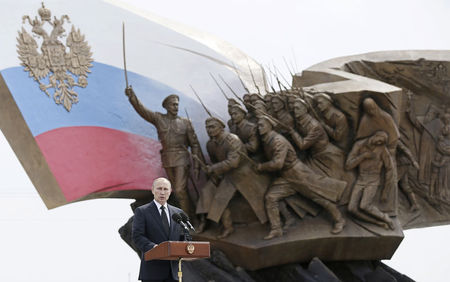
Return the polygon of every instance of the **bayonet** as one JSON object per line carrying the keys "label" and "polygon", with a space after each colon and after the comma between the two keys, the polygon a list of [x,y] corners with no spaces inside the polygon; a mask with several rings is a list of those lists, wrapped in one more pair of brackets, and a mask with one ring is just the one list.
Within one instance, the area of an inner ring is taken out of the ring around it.
{"label": "bayonet", "polygon": [[206,107],[195,90],[192,86],[193,85],[189,85],[193,91],[195,95],[203,107],[204,109],[211,118],[213,116],[210,112]]}
{"label": "bayonet", "polygon": [[240,76],[236,67],[234,63],[233,62],[233,66],[236,73],[241,83],[241,84],[247,93],[251,93],[250,92],[246,86],[245,85]]}
{"label": "bayonet", "polygon": [[219,84],[215,78],[212,74],[213,73],[209,73],[212,78],[213,79],[215,83],[218,87],[225,98],[225,99],[229,100],[230,99],[226,94]]}
{"label": "bayonet", "polygon": [[[289,85],[290,84],[287,80],[280,71],[280,74],[284,81]],[[279,71],[276,66],[274,66],[276,71],[278,70],[278,73]]]}
{"label": "bayonet", "polygon": [[251,76],[253,82],[256,89],[257,89],[258,93],[259,94],[261,95],[258,85],[257,85],[252,71],[249,63],[248,56],[247,58],[247,62],[248,66]]}
{"label": "bayonet", "polygon": [[233,94],[240,102],[244,104],[244,102],[241,97],[238,96],[233,90],[229,84],[225,81],[223,77],[219,74],[219,77],[225,84]]}
{"label": "bayonet", "polygon": [[292,78],[294,75],[291,71],[287,62],[284,56],[283,57],[284,62],[286,66],[286,67],[288,70]]}
{"label": "bayonet", "polygon": [[263,79],[264,87],[267,95],[268,92],[269,94],[268,88],[267,90],[267,85],[268,83],[266,77],[264,68],[260,65],[262,75]]}

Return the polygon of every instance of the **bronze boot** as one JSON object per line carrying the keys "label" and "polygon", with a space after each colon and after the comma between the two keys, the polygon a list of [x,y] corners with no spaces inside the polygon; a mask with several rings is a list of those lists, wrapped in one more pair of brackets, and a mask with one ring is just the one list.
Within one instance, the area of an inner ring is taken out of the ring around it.
{"label": "bronze boot", "polygon": [[271,230],[268,235],[264,237],[264,240],[268,240],[272,239],[276,237],[281,237],[283,234],[283,230],[280,228],[276,229],[271,229]]}
{"label": "bronze boot", "polygon": [[222,239],[227,237],[232,233],[234,232],[234,229],[232,224],[231,213],[229,209],[228,208],[223,212],[222,219],[222,223],[224,228],[223,232],[219,235],[217,237],[218,239]]}

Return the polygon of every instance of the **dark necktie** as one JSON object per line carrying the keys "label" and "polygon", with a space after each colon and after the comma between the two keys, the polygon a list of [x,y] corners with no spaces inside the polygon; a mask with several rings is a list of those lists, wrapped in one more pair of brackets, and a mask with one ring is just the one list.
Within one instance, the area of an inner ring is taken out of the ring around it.
{"label": "dark necktie", "polygon": [[169,223],[167,217],[167,215],[165,211],[165,207],[163,206],[160,207],[161,211],[161,216],[163,228],[167,236],[168,234],[169,236]]}

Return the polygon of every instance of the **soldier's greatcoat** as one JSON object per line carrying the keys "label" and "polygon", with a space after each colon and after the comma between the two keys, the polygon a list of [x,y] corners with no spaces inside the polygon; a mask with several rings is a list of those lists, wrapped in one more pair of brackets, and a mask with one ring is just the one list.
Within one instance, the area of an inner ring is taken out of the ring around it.
{"label": "soldier's greatcoat", "polygon": [[294,188],[295,189],[302,194],[307,195],[311,193],[311,192],[333,202],[338,202],[342,195],[347,184],[346,182],[317,174],[299,160],[293,147],[283,136],[273,131],[271,131],[263,137],[263,144],[265,156],[269,161],[261,164],[261,171],[279,171],[281,177],[286,180],[292,183]]}
{"label": "soldier's greatcoat", "polygon": [[[265,223],[267,219],[264,207],[264,196],[270,182],[269,176],[257,174],[241,154],[246,154],[245,149],[241,140],[234,134],[224,132],[217,140],[209,140],[207,144],[207,149],[212,163],[211,167],[215,174],[224,176],[223,177],[216,189],[208,208],[208,219],[218,222],[237,189],[240,192],[250,205],[261,223]],[[208,197],[212,190],[207,188],[208,184],[203,190],[204,197]],[[197,208],[197,212],[206,207],[201,207],[202,203],[208,205],[205,201],[200,200]]]}

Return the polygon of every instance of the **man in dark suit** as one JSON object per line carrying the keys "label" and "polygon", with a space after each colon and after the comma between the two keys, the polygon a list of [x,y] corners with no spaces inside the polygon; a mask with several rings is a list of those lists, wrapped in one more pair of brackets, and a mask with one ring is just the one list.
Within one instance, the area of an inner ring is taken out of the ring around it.
{"label": "man in dark suit", "polygon": [[139,277],[143,282],[167,282],[178,281],[177,272],[177,261],[172,261],[158,260],[144,261],[144,253],[161,243],[169,240],[174,241],[178,241],[183,239],[181,226],[171,219],[173,214],[182,212],[182,210],[168,204],[167,201],[172,191],[170,182],[165,178],[158,178],[153,182],[152,191],[154,197],[153,201],[137,208],[135,213],[132,231],[132,238],[134,243],[142,253]]}

